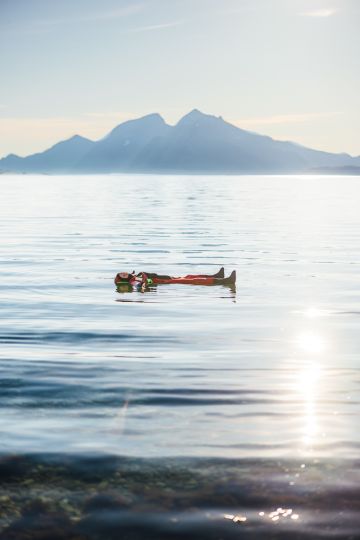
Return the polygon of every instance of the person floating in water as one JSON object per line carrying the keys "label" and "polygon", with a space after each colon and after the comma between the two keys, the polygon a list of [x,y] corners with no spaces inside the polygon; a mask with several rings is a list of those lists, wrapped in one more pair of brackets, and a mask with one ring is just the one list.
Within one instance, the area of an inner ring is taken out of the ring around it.
{"label": "person floating in water", "polygon": [[132,273],[125,272],[121,272],[116,275],[114,281],[116,286],[125,285],[146,287],[151,285],[176,283],[179,284],[207,285],[234,285],[236,281],[236,274],[235,269],[228,278],[225,278],[223,267],[217,273],[212,275],[202,274],[189,274],[184,276],[178,277],[147,272],[141,272],[137,274],[133,271]]}

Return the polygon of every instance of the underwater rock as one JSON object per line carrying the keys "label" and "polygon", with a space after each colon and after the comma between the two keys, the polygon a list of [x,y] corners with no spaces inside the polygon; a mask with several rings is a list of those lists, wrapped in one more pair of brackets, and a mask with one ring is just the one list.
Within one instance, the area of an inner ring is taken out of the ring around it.
{"label": "underwater rock", "polygon": [[105,510],[107,511],[126,510],[131,506],[131,501],[127,498],[116,492],[106,492],[104,493],[98,493],[92,496],[85,500],[83,509],[86,514]]}
{"label": "underwater rock", "polygon": [[53,512],[48,505],[41,500],[34,500],[24,507],[20,518],[16,520],[9,526],[0,533],[0,540],[88,540],[88,537],[80,534],[64,512]]}

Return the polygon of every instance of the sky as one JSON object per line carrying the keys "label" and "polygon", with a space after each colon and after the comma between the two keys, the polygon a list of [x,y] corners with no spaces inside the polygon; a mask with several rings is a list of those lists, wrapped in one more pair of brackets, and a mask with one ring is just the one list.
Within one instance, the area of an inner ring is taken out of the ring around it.
{"label": "sky", "polygon": [[194,108],[218,116],[240,127],[282,140],[291,140],[316,149],[360,155],[360,0],[29,0],[0,0],[0,157],[13,153],[23,156],[42,150],[77,133],[95,140],[101,138],[116,125],[126,120],[158,111],[169,124],[174,124],[185,114]]}

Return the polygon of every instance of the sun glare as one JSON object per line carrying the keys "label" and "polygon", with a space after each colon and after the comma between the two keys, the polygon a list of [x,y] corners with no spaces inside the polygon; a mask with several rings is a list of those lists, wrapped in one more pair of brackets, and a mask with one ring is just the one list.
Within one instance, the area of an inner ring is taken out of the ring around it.
{"label": "sun glare", "polygon": [[308,308],[304,313],[306,317],[310,318],[314,318],[319,317],[322,315],[322,311],[317,308],[313,307],[312,308]]}
{"label": "sun glare", "polygon": [[326,344],[324,340],[320,335],[311,332],[307,332],[301,334],[297,337],[296,342],[299,348],[305,352],[311,354],[320,354],[326,350]]}
{"label": "sun glare", "polygon": [[302,444],[308,448],[313,446],[318,431],[317,420],[316,407],[319,391],[319,384],[321,380],[322,371],[320,364],[310,364],[300,373],[299,382],[299,392],[303,395],[304,403],[304,423],[302,431]]}

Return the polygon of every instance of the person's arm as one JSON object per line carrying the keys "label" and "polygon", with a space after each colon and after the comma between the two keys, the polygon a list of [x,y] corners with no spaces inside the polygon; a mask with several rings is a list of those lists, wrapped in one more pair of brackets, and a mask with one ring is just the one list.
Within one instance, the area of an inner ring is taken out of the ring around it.
{"label": "person's arm", "polygon": [[148,279],[146,274],[145,272],[141,272],[142,283],[141,287],[141,291],[144,292],[147,284]]}
{"label": "person's arm", "polygon": [[129,283],[132,285],[141,285],[142,289],[147,283],[147,276],[144,272],[140,272],[139,274],[133,276]]}

